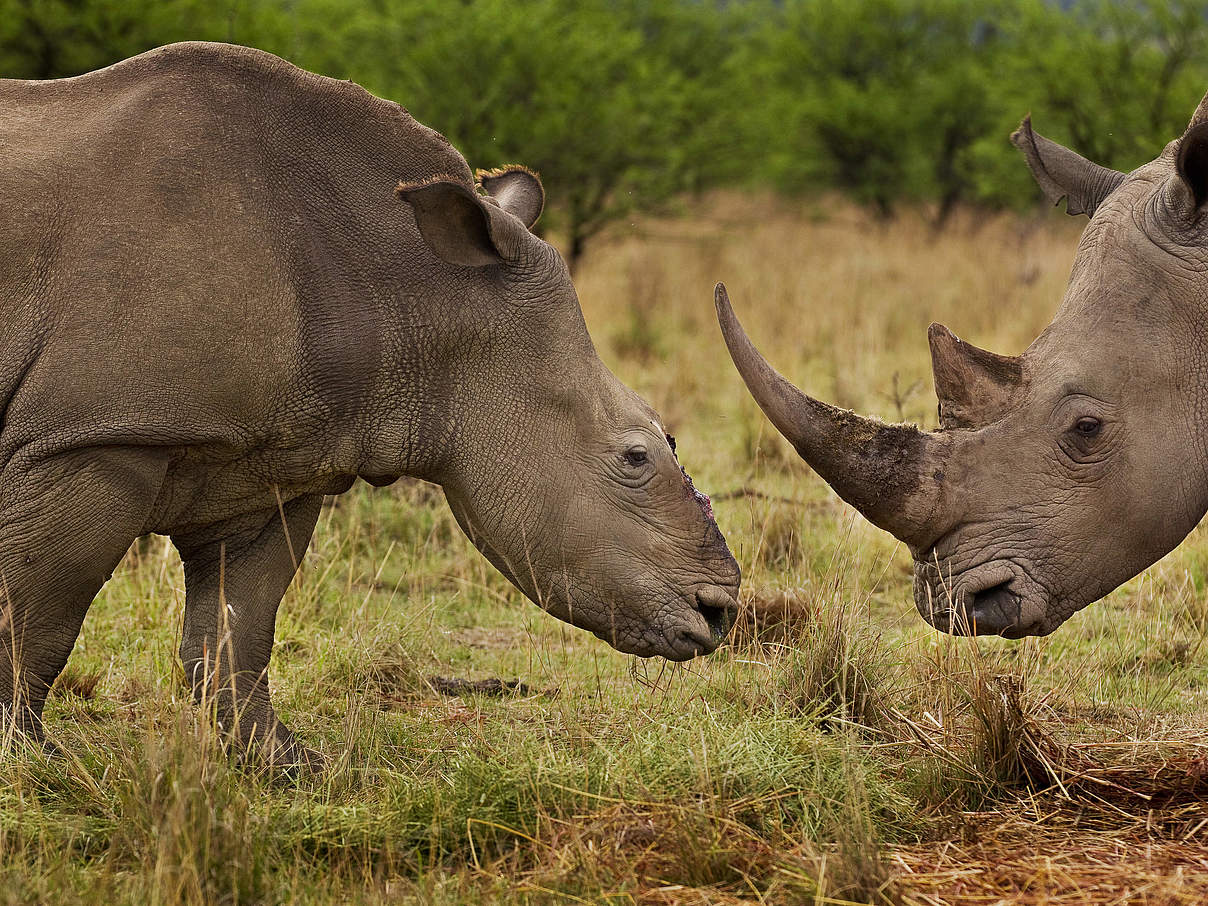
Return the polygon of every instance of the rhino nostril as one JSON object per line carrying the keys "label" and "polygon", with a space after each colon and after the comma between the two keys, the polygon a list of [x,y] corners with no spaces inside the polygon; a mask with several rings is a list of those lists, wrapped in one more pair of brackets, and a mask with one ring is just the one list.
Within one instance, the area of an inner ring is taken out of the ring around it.
{"label": "rhino nostril", "polygon": [[714,640],[719,641],[726,636],[732,627],[737,615],[737,604],[733,597],[720,587],[711,586],[699,590],[695,593],[696,609],[700,612],[709,628]]}
{"label": "rhino nostril", "polygon": [[1020,608],[1019,598],[1012,589],[1012,580],[1008,579],[969,594],[966,603],[967,616],[977,634],[1000,633],[1013,627],[1019,622]]}
{"label": "rhino nostril", "polygon": [[970,596],[971,602],[975,605],[982,603],[995,602],[1015,598],[1010,588],[1012,580],[1008,579],[974,592]]}

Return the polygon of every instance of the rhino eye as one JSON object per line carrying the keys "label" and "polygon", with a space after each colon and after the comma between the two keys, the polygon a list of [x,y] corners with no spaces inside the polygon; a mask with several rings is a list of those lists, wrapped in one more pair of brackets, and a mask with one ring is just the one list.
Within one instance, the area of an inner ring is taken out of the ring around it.
{"label": "rhino eye", "polygon": [[623,457],[625,461],[630,467],[637,468],[647,463],[648,459],[647,452],[641,448],[631,448],[624,453]]}
{"label": "rhino eye", "polygon": [[1074,427],[1076,432],[1081,436],[1085,438],[1093,438],[1101,431],[1101,423],[1098,419],[1091,417],[1082,417],[1076,422]]}

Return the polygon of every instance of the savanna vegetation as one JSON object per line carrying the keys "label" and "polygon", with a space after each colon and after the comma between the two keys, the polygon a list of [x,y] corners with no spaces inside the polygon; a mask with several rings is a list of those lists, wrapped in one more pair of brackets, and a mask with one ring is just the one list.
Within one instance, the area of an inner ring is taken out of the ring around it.
{"label": "savanna vegetation", "polygon": [[544,225],[561,233],[573,265],[604,226],[637,211],[666,209],[685,194],[718,187],[766,188],[795,195],[837,190],[887,217],[900,206],[927,202],[932,225],[942,224],[960,202],[1020,208],[1033,204],[1037,193],[1004,138],[1030,110],[1043,133],[1108,166],[1128,172],[1181,131],[1208,82],[1208,3],[1201,0],[522,0],[0,0],[0,75],[46,79],[79,74],[170,41],[197,39],[230,41],[268,49],[318,73],[350,79],[407,107],[419,120],[446,134],[477,168],[520,161],[542,172],[552,201]]}
{"label": "savanna vegetation", "polygon": [[1202,902],[1208,891],[1208,751],[1201,731],[1208,717],[1208,536],[1201,530],[1164,561],[1044,639],[974,641],[937,635],[913,612],[908,554],[836,499],[765,422],[732,370],[712,316],[711,283],[724,276],[752,332],[791,378],[837,401],[890,417],[934,422],[924,330],[936,317],[989,347],[1016,352],[1049,320],[1073,254],[1079,224],[1060,217],[955,213],[952,228],[936,239],[914,211],[891,223],[836,199],[809,205],[728,193],[693,204],[683,219],[646,219],[604,235],[577,280],[589,326],[611,366],[659,405],[745,570],[742,619],[728,648],[681,667],[629,658],[540,612],[492,570],[458,531],[437,488],[408,482],[379,491],[362,486],[329,505],[302,573],[283,604],[273,664],[279,711],[331,764],[323,776],[286,781],[235,768],[216,743],[205,713],[192,708],[175,655],[184,597],[178,561],[166,538],[140,542],[99,598],[47,712],[47,729],[65,754],[54,759],[19,749],[0,763],[0,897],[10,903],[773,903]]}
{"label": "savanna vegetation", "polygon": [[1180,131],[1208,83],[1205,4],[888,1],[763,3],[374,2],[209,3],[0,0],[0,67],[5,75],[56,76],[87,70],[168,40],[204,37],[252,43],[396,99],[454,140],[476,167],[520,160],[542,169],[550,199],[549,236],[578,261],[576,280],[589,326],[607,363],[660,409],[745,571],[742,618],[727,648],[680,667],[629,658],[541,613],[486,564],[459,532],[437,488],[413,482],[332,499],[279,617],[273,676],[282,717],[331,762],[321,776],[273,777],[234,765],[188,693],[175,656],[184,597],[179,562],[166,538],[140,541],[99,597],[47,709],[47,729],[63,754],[52,759],[12,741],[0,768],[0,903],[208,904],[317,903],[1200,903],[1208,899],[1208,534],[1200,528],[1173,554],[1043,640],[958,639],[936,634],[913,612],[909,555],[837,500],[765,421],[733,372],[713,319],[711,286],[723,278],[753,338],[790,379],[820,396],[885,418],[935,424],[925,332],[934,319],[983,347],[1016,354],[1047,324],[1062,292],[1081,222],[1030,209],[1036,194],[1005,135],[1029,108],[1047,133],[1116,168],[1139,164]]}

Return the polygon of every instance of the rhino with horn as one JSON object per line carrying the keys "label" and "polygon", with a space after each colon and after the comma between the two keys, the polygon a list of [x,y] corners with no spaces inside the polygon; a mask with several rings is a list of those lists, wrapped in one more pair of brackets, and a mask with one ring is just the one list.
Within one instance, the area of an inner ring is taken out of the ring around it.
{"label": "rhino with horn", "polygon": [[829,406],[796,389],[767,363],[744,332],[721,285],[716,290],[717,313],[730,354],[756,402],[807,463],[847,502],[909,546],[915,559],[915,602],[924,619],[939,630],[1018,637],[1048,634],[1075,613],[1137,574],[1178,545],[1208,510],[1208,96],[1181,137],[1171,142],[1155,160],[1126,175],[1104,168],[1033,132],[1028,118],[1012,136],[1047,198],[1091,219],[1081,239],[1067,289],[1054,320],[1018,358],[978,350],[936,323],[928,331],[941,428],[928,432],[911,425],[889,425]]}

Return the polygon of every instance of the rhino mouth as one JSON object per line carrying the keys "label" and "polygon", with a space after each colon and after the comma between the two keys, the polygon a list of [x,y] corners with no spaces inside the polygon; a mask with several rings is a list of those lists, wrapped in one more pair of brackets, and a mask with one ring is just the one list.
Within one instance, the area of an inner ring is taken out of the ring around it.
{"label": "rhino mouth", "polygon": [[736,598],[737,589],[719,585],[700,585],[665,604],[662,616],[653,622],[627,622],[604,629],[576,622],[619,651],[641,657],[662,657],[675,663],[712,653],[722,644],[736,621],[738,609]]}
{"label": "rhino mouth", "polygon": [[668,650],[659,653],[670,661],[682,661],[709,654],[720,646],[733,626],[737,615],[737,605],[734,597],[720,586],[711,585],[697,588],[691,598],[691,609],[682,622],[664,632]]}
{"label": "rhino mouth", "polygon": [[916,563],[916,604],[923,618],[936,629],[955,635],[996,635],[1010,639],[1043,634],[1044,610],[1032,583],[1017,564],[1011,561],[997,561],[972,567],[955,576],[947,575],[933,563]]}
{"label": "rhino mouth", "polygon": [[965,606],[972,634],[994,634],[1011,639],[1020,638],[1035,632],[1035,623],[1023,623],[1023,598],[1015,589],[1015,583],[1013,579],[1003,581],[982,590],[969,593]]}

